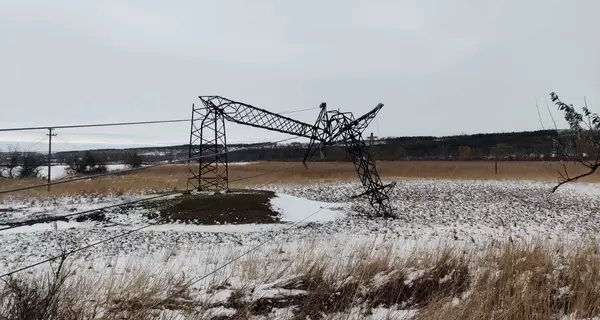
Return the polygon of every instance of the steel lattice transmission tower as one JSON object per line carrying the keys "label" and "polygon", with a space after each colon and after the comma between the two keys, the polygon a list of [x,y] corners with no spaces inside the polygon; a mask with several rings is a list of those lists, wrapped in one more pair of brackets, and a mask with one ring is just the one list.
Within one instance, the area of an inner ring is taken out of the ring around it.
{"label": "steel lattice transmission tower", "polygon": [[199,96],[200,104],[192,104],[192,115],[188,166],[191,176],[188,180],[188,187],[200,190],[228,190],[228,171],[225,120],[237,123],[311,139],[303,162],[305,166],[315,153],[325,147],[341,142],[345,144],[365,191],[355,197],[366,196],[377,215],[389,217],[394,215],[389,200],[389,190],[394,184],[383,185],[376,168],[375,163],[362,137],[363,132],[384,105],[379,103],[373,110],[356,119],[351,112],[328,111],[325,103],[321,103],[321,111],[314,125],[309,124],[240,102],[217,96]]}

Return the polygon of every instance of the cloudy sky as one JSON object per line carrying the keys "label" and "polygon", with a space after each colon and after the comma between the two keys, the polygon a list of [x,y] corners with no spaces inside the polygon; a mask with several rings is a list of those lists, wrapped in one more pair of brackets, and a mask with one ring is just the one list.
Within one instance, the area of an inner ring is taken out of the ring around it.
{"label": "cloudy sky", "polygon": [[[381,102],[386,105],[367,131],[382,136],[429,135],[534,130],[542,128],[535,107],[534,94],[539,99],[545,127],[551,123],[543,100],[554,90],[566,101],[580,105],[585,95],[591,107],[600,111],[600,42],[598,38],[600,2],[596,0],[559,1],[555,0],[528,0],[479,1],[471,0],[359,1],[355,0],[251,1],[157,1],[141,0],[65,1],[2,0],[0,4],[0,127],[33,126],[188,118],[197,95],[220,95],[278,112],[315,107],[325,100],[329,107],[361,114]],[[189,123],[100,129],[70,129],[57,132],[64,147],[99,144],[110,145],[147,145],[182,144],[189,140]],[[228,139],[235,142],[268,141],[286,136],[229,124]],[[44,138],[44,131],[32,132],[0,133],[0,141],[19,141],[27,147]],[[301,121],[314,122],[318,110],[292,114]]]}

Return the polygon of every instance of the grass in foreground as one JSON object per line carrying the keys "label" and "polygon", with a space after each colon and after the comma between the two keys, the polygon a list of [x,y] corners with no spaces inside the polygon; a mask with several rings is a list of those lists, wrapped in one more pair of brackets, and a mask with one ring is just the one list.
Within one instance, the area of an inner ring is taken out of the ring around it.
{"label": "grass in foreground", "polygon": [[[401,258],[395,255],[390,246],[375,251],[373,246],[365,245],[343,259],[334,260],[317,255],[311,250],[295,252],[295,260],[285,265],[271,265],[269,261],[274,258],[253,256],[239,261],[227,274],[219,274],[203,284],[201,288],[185,288],[190,280],[183,275],[174,275],[162,270],[158,274],[136,269],[103,277],[75,271],[66,264],[44,276],[28,276],[8,279],[2,286],[0,294],[0,317],[11,320],[30,319],[295,319],[401,319],[409,314],[414,319],[515,319],[565,319],[584,319],[600,315],[600,260],[597,241],[587,241],[572,247],[561,245],[494,243],[482,252],[469,252],[456,248],[413,252],[410,256]],[[264,271],[265,267],[275,267],[270,273]]]}

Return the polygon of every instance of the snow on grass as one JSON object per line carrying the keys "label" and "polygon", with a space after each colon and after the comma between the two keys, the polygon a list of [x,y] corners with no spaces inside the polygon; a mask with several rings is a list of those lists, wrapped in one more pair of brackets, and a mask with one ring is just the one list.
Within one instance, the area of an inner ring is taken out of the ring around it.
{"label": "snow on grass", "polygon": [[[580,240],[582,235],[598,233],[600,224],[600,216],[596,214],[600,203],[600,187],[592,184],[569,185],[554,194],[549,192],[553,184],[540,182],[420,180],[400,181],[391,194],[392,204],[400,216],[397,220],[369,219],[350,211],[348,196],[361,193],[361,186],[356,183],[340,183],[313,185],[282,185],[260,186],[277,192],[270,205],[280,213],[283,223],[258,225],[189,225],[174,223],[151,227],[103,245],[73,255],[73,264],[83,272],[103,276],[124,273],[133,266],[149,266],[150,274],[159,272],[182,273],[189,277],[199,277],[212,271],[266,241],[265,245],[193,287],[200,292],[216,282],[227,282],[231,285],[221,291],[205,294],[222,300],[230,297],[234,289],[245,287],[261,290],[263,295],[276,297],[280,289],[265,285],[282,279],[297,276],[297,270],[316,258],[333,264],[353,256],[358,248],[367,246],[377,252],[389,247],[394,257],[407,257],[420,250],[429,251],[450,246],[470,252],[482,251],[495,241],[509,240],[522,241],[542,239],[546,242]],[[0,232],[3,249],[0,253],[0,274],[58,254],[60,247],[75,248],[119,235],[126,231],[155,222],[144,215],[146,209],[135,208],[128,210],[108,210],[104,213],[110,222],[88,221],[60,221],[55,224],[41,224]],[[38,217],[60,215],[134,200],[140,197],[106,197],[78,196],[52,199],[14,200],[0,200],[0,224]],[[374,309],[370,319],[379,319],[384,313],[400,319],[413,317],[415,311],[390,308]],[[418,268],[408,272],[406,280],[414,281],[428,270]],[[365,198],[352,202],[353,208],[366,209]],[[316,211],[320,212],[298,225],[292,225]],[[239,280],[240,270],[253,271]],[[283,308],[271,311],[286,314],[291,310]],[[47,269],[46,265],[30,271],[36,273]]]}

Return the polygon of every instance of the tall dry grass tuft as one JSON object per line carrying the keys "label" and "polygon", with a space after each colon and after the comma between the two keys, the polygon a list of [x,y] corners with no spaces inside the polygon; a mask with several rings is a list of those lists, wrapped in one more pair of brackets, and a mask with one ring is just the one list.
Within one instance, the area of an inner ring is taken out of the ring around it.
{"label": "tall dry grass tuft", "polygon": [[41,274],[8,277],[0,288],[0,319],[11,320],[50,320],[103,319],[107,320],[118,319],[134,319],[139,320],[156,319],[156,309],[193,310],[187,290],[181,290],[187,284],[184,277],[164,272],[152,274],[142,269],[132,269],[123,273],[94,274],[84,273],[78,274],[75,267],[67,264],[62,260],[54,271]]}
{"label": "tall dry grass tuft", "polygon": [[526,319],[554,319],[561,315],[575,315],[579,318],[598,316],[600,312],[600,258],[598,254],[598,243],[593,239],[572,248],[568,248],[561,244],[549,246],[542,243],[530,244],[520,244],[504,243],[490,247],[477,263],[472,285],[459,303],[455,303],[450,299],[441,299],[428,305],[419,312],[417,319]]}

